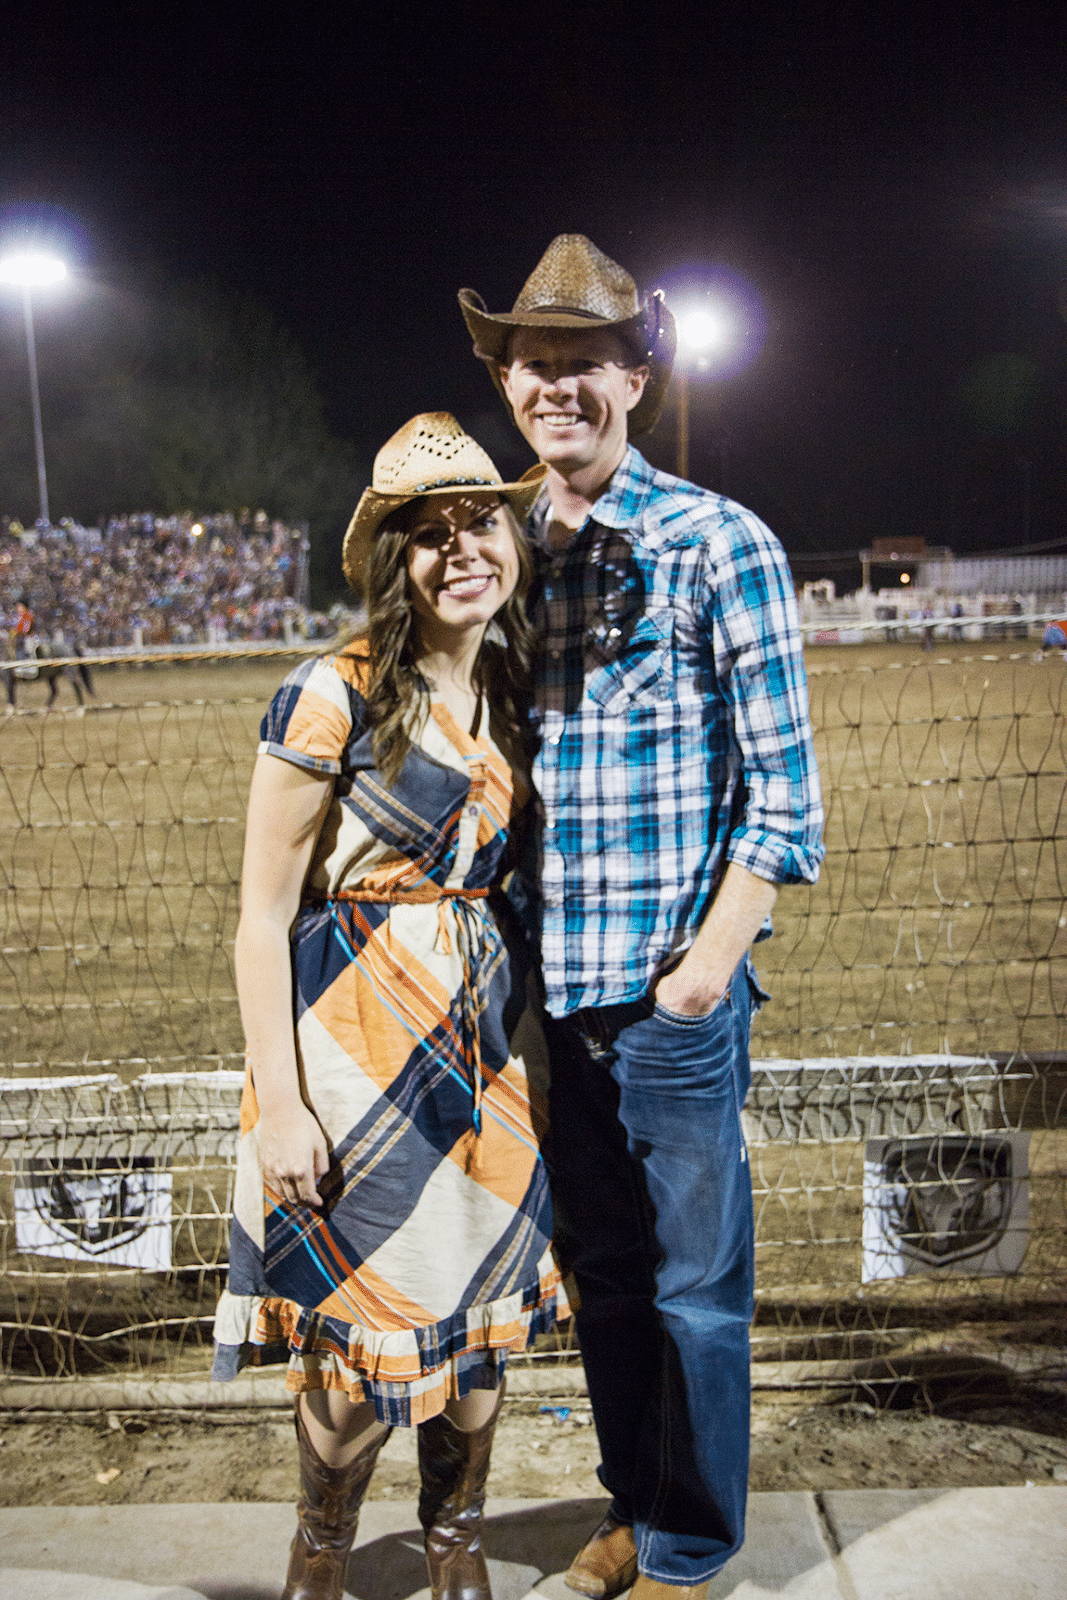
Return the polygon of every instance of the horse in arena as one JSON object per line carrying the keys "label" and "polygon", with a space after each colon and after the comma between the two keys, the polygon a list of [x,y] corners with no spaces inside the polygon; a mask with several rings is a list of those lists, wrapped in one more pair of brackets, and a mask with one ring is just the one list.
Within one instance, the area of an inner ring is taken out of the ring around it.
{"label": "horse in arena", "polygon": [[[7,694],[7,710],[9,714],[16,709],[18,682],[42,679],[48,684],[49,696],[45,709],[50,710],[56,702],[60,681],[66,678],[73,687],[79,706],[84,706],[86,695],[96,698],[90,668],[80,645],[53,644],[34,634],[25,639],[22,653],[13,650],[9,639],[6,660],[0,662],[0,668],[6,680]],[[79,658],[77,663],[63,664],[63,658],[74,655]]]}

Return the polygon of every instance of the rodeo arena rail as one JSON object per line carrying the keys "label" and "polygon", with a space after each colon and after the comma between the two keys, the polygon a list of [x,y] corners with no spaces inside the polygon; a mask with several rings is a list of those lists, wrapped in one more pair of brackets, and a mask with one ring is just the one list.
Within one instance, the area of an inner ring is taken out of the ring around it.
{"label": "rodeo arena rail", "polygon": [[[1063,650],[1040,647],[1045,613],[1013,612],[1013,637],[974,635],[989,613],[948,616],[929,640],[924,618],[852,623],[866,642],[808,650],[811,708],[827,808],[825,864],[818,885],[782,892],[773,937],[755,950],[761,981],[774,997],[754,1024],[753,1083],[745,1110],[757,1215],[757,1306],[752,1343],[755,1384],[857,1390],[876,1400],[946,1382],[1037,1381],[1063,1369],[1067,1314],[1067,668]],[[281,1404],[283,1378],[254,1373],[225,1388],[208,1384],[213,1308],[224,1281],[243,1058],[232,962],[246,793],[263,709],[291,661],[323,644],[250,644],[235,657],[218,640],[95,658],[97,700],[45,714],[41,684],[0,725],[0,1039],[0,1351],[0,1404],[11,1408],[186,1408]],[[581,1392],[581,1366],[565,1329],[515,1365],[519,1388],[547,1396]]]}

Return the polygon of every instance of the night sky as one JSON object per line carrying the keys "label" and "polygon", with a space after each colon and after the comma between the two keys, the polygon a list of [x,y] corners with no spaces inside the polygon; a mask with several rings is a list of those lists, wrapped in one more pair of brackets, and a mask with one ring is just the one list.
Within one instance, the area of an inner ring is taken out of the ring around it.
{"label": "night sky", "polygon": [[[962,551],[1067,544],[1067,10],[1053,5],[862,4],[558,5],[528,7],[316,5],[250,12],[225,4],[154,8],[36,3],[9,7],[0,42],[0,232],[29,212],[54,218],[85,277],[132,296],[174,276],[206,274],[263,300],[296,336],[318,373],[332,430],[351,441],[364,473],[383,439],[416,410],[452,409],[510,472],[529,462],[471,351],[454,296],[466,284],[504,311],[554,233],[584,231],[647,287],[682,279],[743,285],[763,310],[763,341],[746,368],[722,383],[694,378],[691,476],[747,503],[774,527],[806,576],[805,554],[854,551],[879,535],[915,534]],[[671,413],[646,448],[659,465],[674,464]]]}

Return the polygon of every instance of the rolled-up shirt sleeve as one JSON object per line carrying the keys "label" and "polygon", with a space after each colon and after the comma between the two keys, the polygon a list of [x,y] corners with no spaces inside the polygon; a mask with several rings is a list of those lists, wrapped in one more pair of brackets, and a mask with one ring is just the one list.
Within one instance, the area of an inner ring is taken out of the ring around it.
{"label": "rolled-up shirt sleeve", "polygon": [[723,537],[708,542],[706,618],[712,634],[718,682],[731,713],[741,776],[741,803],[725,849],[725,858],[774,883],[815,882],[825,853],[822,841],[823,810],[818,770],[812,741],[801,635],[792,580],[783,548],[759,519],[736,506],[722,529]]}

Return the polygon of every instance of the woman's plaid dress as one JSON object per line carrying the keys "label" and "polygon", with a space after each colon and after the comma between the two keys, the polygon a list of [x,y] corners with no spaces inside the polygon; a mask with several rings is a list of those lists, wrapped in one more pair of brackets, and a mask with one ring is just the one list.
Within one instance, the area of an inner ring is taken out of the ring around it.
{"label": "woman's plaid dress", "polygon": [[242,1365],[289,1361],[289,1389],[339,1388],[374,1403],[381,1420],[412,1425],[439,1413],[448,1398],[497,1384],[508,1350],[520,1349],[568,1309],[550,1248],[551,1212],[539,1143],[543,1135],[546,1061],[523,942],[497,885],[511,821],[527,795],[487,730],[470,737],[435,696],[398,780],[387,789],[374,765],[364,699],[368,668],[365,645],[359,641],[337,655],[302,664],[285,680],[263,722],[260,750],[335,779],[334,799],[322,830],[292,935],[295,1025],[306,1096],[332,1147],[321,1210],[289,1205],[264,1187],[257,1141],[255,1088],[249,1073],[243,1098],[228,1285],[217,1309],[215,1378],[228,1381]]}

